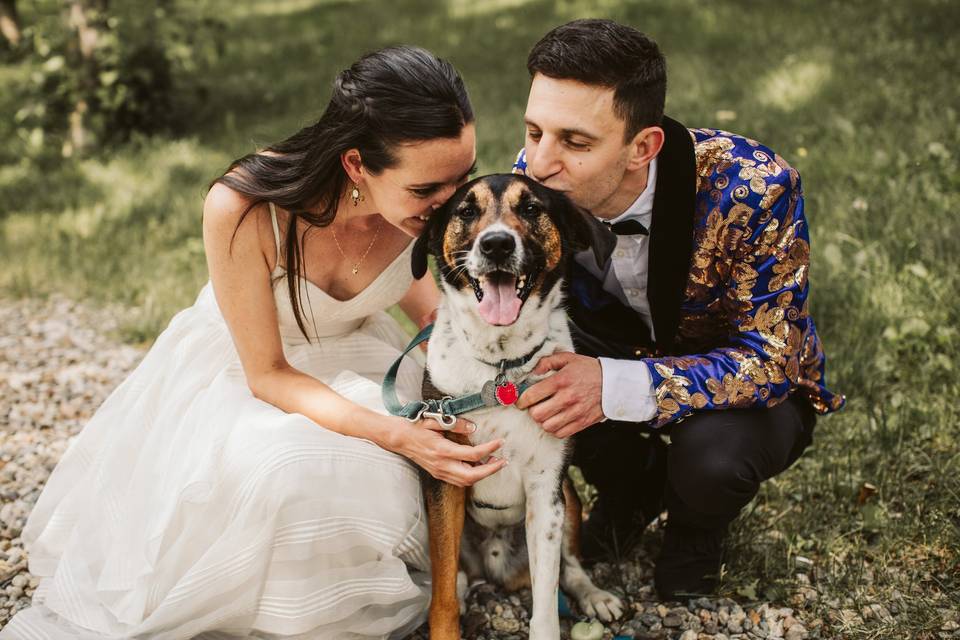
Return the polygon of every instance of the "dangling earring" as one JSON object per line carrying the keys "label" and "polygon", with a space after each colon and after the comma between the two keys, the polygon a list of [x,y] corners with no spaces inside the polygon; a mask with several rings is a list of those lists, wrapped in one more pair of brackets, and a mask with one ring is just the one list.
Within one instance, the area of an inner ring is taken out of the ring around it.
{"label": "dangling earring", "polygon": [[350,196],[352,198],[353,204],[355,207],[359,205],[359,202],[364,201],[365,199],[364,195],[360,192],[358,184],[354,182],[352,190]]}

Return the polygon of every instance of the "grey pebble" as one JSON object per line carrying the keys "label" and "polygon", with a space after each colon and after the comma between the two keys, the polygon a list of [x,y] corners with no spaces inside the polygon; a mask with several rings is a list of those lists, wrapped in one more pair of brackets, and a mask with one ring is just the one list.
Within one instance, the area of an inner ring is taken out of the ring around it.
{"label": "grey pebble", "polygon": [[645,613],[640,616],[640,622],[648,628],[654,625],[662,625],[661,618],[657,614],[653,613]]}
{"label": "grey pebble", "polygon": [[683,622],[683,618],[677,614],[671,613],[664,617],[662,622],[663,626],[670,628],[675,628],[680,626]]}
{"label": "grey pebble", "polygon": [[477,637],[478,632],[484,627],[487,626],[488,620],[486,615],[481,610],[474,610],[467,613],[462,622],[465,636],[469,638],[472,637]]}
{"label": "grey pebble", "polygon": [[494,630],[511,633],[518,631],[520,627],[519,621],[515,619],[505,619],[495,615],[491,620],[491,625]]}

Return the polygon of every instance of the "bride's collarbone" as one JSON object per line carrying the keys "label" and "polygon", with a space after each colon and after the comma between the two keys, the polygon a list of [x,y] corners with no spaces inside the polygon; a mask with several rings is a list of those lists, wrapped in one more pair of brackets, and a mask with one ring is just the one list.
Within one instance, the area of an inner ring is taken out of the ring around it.
{"label": "bride's collarbone", "polygon": [[346,228],[335,229],[315,227],[310,229],[304,234],[302,244],[302,277],[334,298],[343,301],[357,296],[380,276],[398,257],[412,240],[400,230],[385,223],[375,242],[371,245],[373,231],[360,232]]}

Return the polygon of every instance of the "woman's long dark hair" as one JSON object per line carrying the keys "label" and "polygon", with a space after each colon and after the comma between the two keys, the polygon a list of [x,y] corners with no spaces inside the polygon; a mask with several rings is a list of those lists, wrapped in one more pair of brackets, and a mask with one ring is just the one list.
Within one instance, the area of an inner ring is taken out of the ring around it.
{"label": "woman's long dark hair", "polygon": [[296,232],[298,218],[313,226],[325,227],[333,221],[338,203],[346,187],[347,177],[341,165],[341,154],[352,148],[358,149],[364,166],[375,176],[397,163],[393,148],[400,143],[441,138],[459,138],[464,126],[474,121],[473,111],[462,79],[450,63],[421,48],[397,45],[369,53],[337,75],[329,103],[319,120],[283,141],[266,147],[265,151],[275,154],[252,153],[233,161],[223,175],[210,184],[221,183],[250,198],[251,202],[242,214],[237,228],[253,207],[264,202],[273,202],[290,212],[286,235],[284,264],[287,284],[296,321],[304,336],[308,337],[303,321],[299,277],[304,270],[300,238]]}

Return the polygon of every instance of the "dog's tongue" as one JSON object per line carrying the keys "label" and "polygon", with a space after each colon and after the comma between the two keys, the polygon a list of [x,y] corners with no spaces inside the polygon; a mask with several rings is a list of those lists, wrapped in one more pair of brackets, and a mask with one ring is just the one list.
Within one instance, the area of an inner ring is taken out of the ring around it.
{"label": "dog's tongue", "polygon": [[501,274],[492,274],[480,280],[484,298],[479,303],[479,313],[484,320],[493,325],[509,325],[517,320],[522,303],[516,293],[516,279],[513,275]]}

